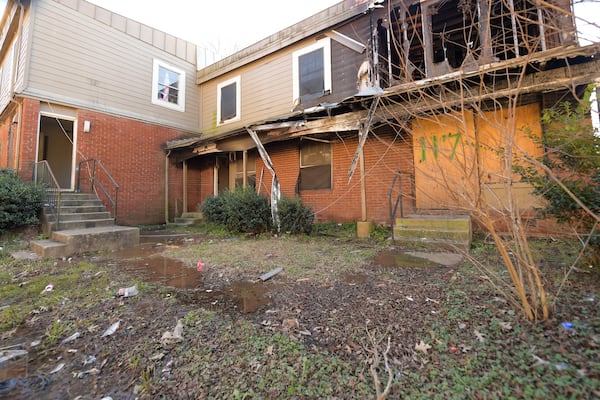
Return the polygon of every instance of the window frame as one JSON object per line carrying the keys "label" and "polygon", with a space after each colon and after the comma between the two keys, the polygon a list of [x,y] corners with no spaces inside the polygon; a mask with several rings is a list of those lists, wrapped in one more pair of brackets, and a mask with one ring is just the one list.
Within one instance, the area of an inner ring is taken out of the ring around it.
{"label": "window frame", "polygon": [[292,52],[293,72],[293,101],[295,102],[300,98],[299,63],[300,57],[316,50],[323,49],[323,93],[319,95],[315,94],[310,98],[316,98],[324,96],[331,93],[332,89],[331,57],[331,42],[329,37],[321,39],[310,45],[296,51]]}
{"label": "window frame", "polygon": [[[221,126],[233,122],[241,120],[241,75],[236,76],[217,84],[217,126]],[[236,88],[235,92],[236,96],[236,112],[235,116],[224,120],[221,117],[221,109],[222,89],[234,83],[236,84]]]}
{"label": "window frame", "polygon": [[[309,168],[318,167],[328,165],[330,177],[329,178],[329,187],[325,188],[301,188],[302,182],[300,182],[299,191],[329,190],[333,190],[333,173],[334,169],[333,162],[333,145],[330,141],[312,140],[309,139],[300,141],[299,152],[299,176],[302,177],[302,170]],[[322,145],[324,144],[328,145],[329,149],[329,164],[317,164],[303,165],[303,147],[312,145],[317,143]]]}
{"label": "window frame", "polygon": [[[167,108],[177,111],[183,112],[185,111],[186,81],[186,75],[185,71],[158,59],[153,59],[152,91],[152,104],[158,105]],[[179,75],[178,88],[177,103],[172,103],[166,100],[159,99],[158,95],[160,90],[158,90],[161,68],[175,73]]]}

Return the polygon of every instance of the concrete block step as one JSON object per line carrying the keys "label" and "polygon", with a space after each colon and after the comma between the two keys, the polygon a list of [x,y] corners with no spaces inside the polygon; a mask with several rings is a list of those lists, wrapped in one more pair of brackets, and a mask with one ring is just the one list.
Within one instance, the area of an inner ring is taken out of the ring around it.
{"label": "concrete block step", "polygon": [[471,241],[471,232],[468,230],[446,229],[419,228],[415,227],[410,228],[398,226],[394,226],[394,237],[396,238],[437,239],[445,239],[461,241]]}
{"label": "concrete block step", "polygon": [[[71,221],[94,220],[100,220],[111,219],[110,213],[106,211],[96,212],[80,212],[68,213],[61,209],[60,218],[61,222]],[[47,216],[47,220],[50,222],[54,222],[56,219],[56,214],[52,214]]]}
{"label": "concrete block step", "polygon": [[[89,206],[61,206],[60,211],[61,209],[61,214],[68,213],[84,213],[103,212],[107,209],[102,205],[95,205]],[[52,214],[49,207],[45,207],[44,212],[48,214]]]}
{"label": "concrete block step", "polygon": [[63,200],[90,200],[97,199],[97,195],[89,193],[66,192],[61,192],[60,196],[62,201]]}
{"label": "concrete block step", "polygon": [[112,226],[81,229],[62,230],[53,232],[51,239],[58,242],[66,244],[66,251],[67,255],[105,250],[111,250],[135,246],[139,244],[139,229],[131,227],[112,225]]}
{"label": "concrete block step", "polygon": [[68,207],[89,206],[103,206],[103,202],[96,198],[97,199],[68,200],[62,199],[61,200],[61,207]]}
{"label": "concrete block step", "polygon": [[[110,226],[114,225],[114,218],[107,218],[105,219],[79,220],[71,221],[64,221],[61,219],[59,224],[58,229],[63,230],[79,229]],[[48,225],[52,228],[53,232],[57,230],[55,222],[49,222]]]}
{"label": "concrete block step", "polygon": [[63,243],[52,240],[47,239],[45,240],[34,240],[30,241],[30,249],[37,254],[45,258],[58,258],[67,256],[67,245]]}
{"label": "concrete block step", "polygon": [[203,218],[203,214],[200,212],[184,212],[183,214],[182,212],[181,218],[188,219],[201,219]]}
{"label": "concrete block step", "polygon": [[449,216],[427,215],[417,215],[415,216],[409,216],[402,218],[396,218],[395,226],[411,227],[424,228],[424,229],[428,228],[452,230],[471,230],[471,221],[469,216]]}

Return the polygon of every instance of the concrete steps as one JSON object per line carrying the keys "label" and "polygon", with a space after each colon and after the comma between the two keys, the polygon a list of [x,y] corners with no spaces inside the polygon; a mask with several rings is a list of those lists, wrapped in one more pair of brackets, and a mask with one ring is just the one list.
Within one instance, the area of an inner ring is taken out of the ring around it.
{"label": "concrete steps", "polygon": [[56,214],[51,212],[50,207],[45,207],[42,217],[42,224],[43,230],[50,238],[45,240],[34,240],[30,242],[30,248],[36,253],[43,257],[66,257],[74,254],[115,249],[134,246],[139,244],[139,229],[135,228],[115,225],[115,221],[99,199],[93,194],[69,193],[61,193],[61,202],[59,222],[56,222]]}
{"label": "concrete steps", "polygon": [[184,212],[186,213],[182,213],[181,217],[176,217],[173,224],[170,225],[181,226],[185,226],[194,225],[202,221],[203,217],[202,213],[200,212]]}
{"label": "concrete steps", "polygon": [[468,249],[470,246],[472,238],[472,230],[470,216],[454,215],[412,215],[402,218],[397,218],[394,227],[394,236],[395,240],[409,242],[415,242],[436,245],[444,247],[456,247]]}

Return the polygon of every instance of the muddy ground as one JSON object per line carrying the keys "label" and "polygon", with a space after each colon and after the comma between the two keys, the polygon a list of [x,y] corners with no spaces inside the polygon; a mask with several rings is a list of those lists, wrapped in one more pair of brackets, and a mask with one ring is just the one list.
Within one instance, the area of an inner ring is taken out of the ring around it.
{"label": "muddy ground", "polygon": [[[376,396],[373,370],[384,385],[391,376],[390,398],[597,398],[600,394],[600,321],[598,307],[600,284],[594,271],[578,269],[573,274],[550,322],[531,324],[486,283],[480,272],[458,256],[436,252],[427,260],[423,249],[331,236],[304,238],[211,238],[190,234],[163,236],[166,232],[146,232],[139,248],[58,260],[16,260],[3,257],[1,354],[21,349],[22,355],[0,363],[0,398],[22,399],[249,398],[367,398]],[[555,243],[541,242],[540,246],[553,252],[543,260],[553,289],[567,266],[565,250]],[[499,262],[492,246],[482,241],[471,252],[486,264]],[[130,297],[118,296],[119,289],[135,285],[138,293]],[[283,270],[263,282],[260,276],[278,268]],[[53,283],[53,290],[44,290],[48,283]]]}

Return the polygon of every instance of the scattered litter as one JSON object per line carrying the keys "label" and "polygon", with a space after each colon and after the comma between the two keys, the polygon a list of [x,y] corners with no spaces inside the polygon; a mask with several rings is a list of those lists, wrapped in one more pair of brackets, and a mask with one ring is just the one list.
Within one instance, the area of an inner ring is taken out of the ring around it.
{"label": "scattered litter", "polygon": [[431,349],[431,345],[427,344],[422,339],[420,342],[415,345],[415,350],[421,352],[425,354],[427,354],[428,350]]}
{"label": "scattered litter", "polygon": [[595,301],[595,297],[593,296],[585,295],[584,300],[589,302],[593,302]]}
{"label": "scattered litter", "polygon": [[66,351],[69,353],[76,353],[79,351],[76,349],[71,349],[73,348],[69,349]]}
{"label": "scattered litter", "polygon": [[206,289],[205,292],[207,293],[211,293],[214,291],[211,289]]}
{"label": "scattered litter", "polygon": [[280,267],[277,268],[266,273],[262,275],[259,279],[259,280],[264,282],[265,281],[269,279],[283,271],[284,270]]}
{"label": "scattered litter", "polygon": [[165,357],[165,354],[161,352],[161,353],[154,354],[154,355],[150,357],[151,362],[152,361],[156,361],[160,360]]}
{"label": "scattered litter", "polygon": [[574,326],[571,322],[562,322],[561,325],[563,327],[567,330],[573,330]]}
{"label": "scattered litter", "polygon": [[120,321],[117,321],[117,322],[113,324],[103,333],[101,337],[105,337],[114,334],[119,327],[120,325]]}
{"label": "scattered litter", "polygon": [[461,330],[466,328],[466,324],[461,322],[462,323],[459,323],[458,327],[460,328],[458,329],[462,329]]}
{"label": "scattered litter", "polygon": [[54,285],[53,283],[49,283],[42,291],[40,294],[44,294],[44,293],[52,291],[54,289]]}
{"label": "scattered litter", "polygon": [[20,357],[28,354],[28,350],[6,350],[0,352],[0,365],[14,358]]}
{"label": "scattered litter", "polygon": [[137,284],[127,288],[122,288],[118,290],[118,296],[126,297],[130,297],[138,295],[139,291],[138,292]]}
{"label": "scattered litter", "polygon": [[411,296],[405,296],[406,299],[410,301],[414,301],[414,298]]}
{"label": "scattered litter", "polygon": [[87,356],[85,361],[83,362],[83,366],[89,365],[95,363],[96,361],[96,357],[92,355],[88,356]]}
{"label": "scattered litter", "polygon": [[80,337],[81,335],[81,333],[80,332],[76,332],[70,336],[66,338],[61,341],[61,344],[64,344],[72,341]]}
{"label": "scattered litter", "polygon": [[13,378],[8,379],[3,381],[0,381],[0,395],[4,395],[10,393],[19,383],[19,379]]}
{"label": "scattered litter", "polygon": [[65,365],[65,363],[61,363],[57,365],[53,370],[49,372],[49,374],[53,374],[59,372]]}
{"label": "scattered litter", "polygon": [[426,302],[432,302],[436,304],[439,304],[439,301],[437,300],[432,299],[427,297],[426,300]]}
{"label": "scattered litter", "polygon": [[300,333],[298,334],[305,336],[312,336],[312,333],[308,330],[301,330],[297,332]]}
{"label": "scattered litter", "polygon": [[79,372],[75,374],[74,372],[74,375],[79,379],[83,378],[86,375],[97,375],[101,372],[100,371],[99,369],[94,367],[94,368],[84,371]]}
{"label": "scattered litter", "polygon": [[449,349],[450,351],[454,352],[458,352],[459,349],[458,348],[454,346],[450,346]]}
{"label": "scattered litter", "polygon": [[568,364],[567,364],[563,362],[560,362],[556,364],[555,365],[556,370],[560,371],[564,371],[564,370],[568,369]]}
{"label": "scattered litter", "polygon": [[200,272],[201,272],[203,268],[205,265],[206,264],[200,261],[198,261],[197,266],[197,271]]}
{"label": "scattered litter", "polygon": [[112,397],[108,396],[101,398],[101,400],[113,400]]}
{"label": "scattered litter", "polygon": [[30,343],[30,347],[38,347],[36,346],[40,345],[41,341],[39,340],[35,340]]}
{"label": "scattered litter", "polygon": [[161,338],[161,342],[163,345],[165,344],[181,342],[183,339],[183,323],[181,319],[179,319],[173,331],[173,332],[168,331],[164,332],[164,333]]}

